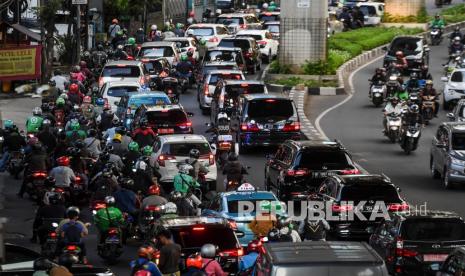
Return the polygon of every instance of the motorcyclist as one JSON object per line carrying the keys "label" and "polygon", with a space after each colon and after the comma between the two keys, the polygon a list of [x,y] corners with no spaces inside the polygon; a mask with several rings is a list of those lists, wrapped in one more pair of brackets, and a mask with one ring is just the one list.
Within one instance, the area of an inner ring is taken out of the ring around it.
{"label": "motorcyclist", "polygon": [[103,244],[107,236],[108,229],[114,227],[119,228],[124,222],[123,213],[115,206],[116,202],[114,196],[106,196],[104,202],[105,200],[106,207],[98,210],[94,217],[94,222],[99,231],[99,244]]}
{"label": "motorcyclist", "polygon": [[115,154],[114,149],[111,145],[107,145],[104,150],[104,151],[108,153],[109,155],[108,163],[109,163],[113,164],[113,168],[115,173],[117,173],[122,172],[122,171],[124,168],[124,162],[123,164],[122,159],[119,155]]}
{"label": "motorcyclist", "polygon": [[384,127],[384,133],[386,133],[387,129],[387,116],[390,114],[395,114],[400,115],[402,112],[402,107],[400,103],[399,102],[399,98],[398,98],[395,96],[390,98],[383,111],[384,113],[383,125]]}
{"label": "motorcyclist", "polygon": [[141,158],[136,162],[135,167],[136,171],[134,175],[134,183],[135,181],[134,187],[135,191],[145,192],[153,183],[154,182],[152,178],[153,176],[152,169],[149,164],[149,160],[145,160],[145,161]]}
{"label": "motorcyclist", "polygon": [[98,115],[93,104],[92,103],[92,99],[90,96],[86,96],[83,98],[83,102],[81,106],[82,113],[84,117],[88,120],[89,120],[93,121]]}
{"label": "motorcyclist", "polygon": [[40,107],[35,107],[32,113],[33,115],[26,120],[26,128],[27,134],[37,134],[43,122],[42,111]]}
{"label": "motorcyclist", "polygon": [[47,119],[43,121],[42,127],[40,131],[37,135],[37,137],[41,143],[45,146],[47,153],[49,154],[53,152],[56,146],[57,142],[57,138],[53,131],[51,127],[51,122]]}
{"label": "motorcyclist", "polygon": [[84,144],[86,149],[89,154],[89,157],[92,158],[97,159],[102,150],[101,149],[101,143],[97,136],[97,132],[95,129],[91,129],[87,131],[87,138],[84,139]]}
{"label": "motorcyclist", "polygon": [[189,155],[189,159],[187,159],[187,164],[192,165],[193,169],[190,173],[190,175],[195,179],[193,180],[199,181],[199,174],[203,174],[206,175],[209,171],[199,160],[200,156],[200,152],[199,150],[194,148],[190,150]]}
{"label": "motorcyclist", "polygon": [[328,222],[324,218],[314,216],[319,213],[311,207],[310,210],[309,215],[307,219],[300,223],[298,232],[303,236],[303,240],[312,241],[325,241],[327,232],[330,230],[330,226]]}
{"label": "motorcyclist", "polygon": [[82,240],[82,238],[88,235],[88,230],[87,228],[89,224],[85,224],[79,220],[80,210],[74,206],[70,206],[66,211],[67,219],[62,220],[59,225],[56,231],[61,240],[57,243],[56,252],[58,256],[64,247],[69,244],[76,244],[80,247],[81,251],[80,256],[83,263],[87,263],[85,243]]}
{"label": "motorcyclist", "polygon": [[200,254],[196,253],[197,254],[192,254],[187,257],[186,262],[186,271],[181,275],[184,276],[206,276],[206,273],[202,270],[203,266],[203,260]]}
{"label": "motorcyclist", "polygon": [[70,79],[76,82],[77,82],[82,85],[85,82],[86,78],[86,77],[81,70],[81,67],[78,65],[76,65],[72,67],[70,74]]}
{"label": "motorcyclist", "polygon": [[419,76],[419,79],[422,80],[432,80],[433,78],[431,74],[429,72],[429,66],[425,64],[425,65],[422,66],[421,69]]}
{"label": "motorcyclist", "polygon": [[114,154],[121,156],[125,156],[124,155],[127,149],[122,143],[122,135],[118,133],[114,133],[113,137],[109,143],[108,142],[107,146],[112,146]]}
{"label": "motorcyclist", "polygon": [[138,206],[140,205],[140,201],[135,192],[131,191],[134,187],[134,179],[124,177],[120,177],[119,181],[120,185],[117,189],[113,194],[116,201],[116,207],[120,209],[124,213],[130,214],[135,221],[138,216]]}
{"label": "motorcyclist", "polygon": [[408,91],[413,91],[411,90],[416,89],[420,88],[420,84],[419,80],[418,75],[416,72],[412,72],[414,73],[411,73],[410,78],[404,85],[405,88],[404,89]]}
{"label": "motorcyclist", "polygon": [[122,159],[125,166],[125,175],[129,175],[132,174],[132,169],[135,164],[137,161],[141,156],[141,154],[139,150],[139,146],[137,142],[133,141],[128,146],[128,150],[125,154]]}
{"label": "motorcyclist", "polygon": [[24,162],[27,166],[24,171],[24,178],[18,196],[22,197],[26,189],[26,186],[31,180],[32,173],[37,171],[46,172],[48,167],[48,159],[47,154],[43,148],[41,144],[36,137],[31,137],[28,142],[28,146],[30,146],[31,150],[29,153],[27,153],[24,159]]}
{"label": "motorcyclist", "polygon": [[408,64],[403,52],[401,51],[397,51],[395,54],[396,57],[395,66],[397,68],[402,72],[406,69],[408,68]]}
{"label": "motorcyclist", "polygon": [[61,90],[55,86],[57,86],[57,85],[55,80],[50,79],[48,83],[49,87],[46,91],[43,92],[42,97],[42,102],[45,103],[51,102],[55,102],[58,97],[61,93]]}
{"label": "motorcyclist", "polygon": [[137,54],[137,50],[136,41],[134,37],[129,37],[126,46],[125,44],[125,49],[128,54],[129,55],[133,57]]}
{"label": "motorcyclist", "polygon": [[156,135],[152,128],[148,127],[148,122],[146,118],[144,118],[140,120],[139,125],[134,131],[132,135],[133,136],[133,140],[138,143],[140,147],[144,147],[148,145],[153,145]]}
{"label": "motorcyclist", "polygon": [[360,28],[364,26],[364,23],[365,19],[364,14],[360,9],[360,7],[356,6],[355,6],[352,11],[353,25],[354,28]]}
{"label": "motorcyclist", "polygon": [[426,83],[425,87],[420,91],[420,98],[422,98],[425,96],[435,96],[434,102],[435,108],[434,113],[434,115],[436,118],[439,110],[439,103],[437,98],[438,94],[436,90],[436,89],[433,88],[433,81],[431,80],[427,80]]}
{"label": "motorcyclist", "polygon": [[223,170],[223,175],[226,175],[225,184],[225,188],[229,181],[237,182],[238,184],[242,183],[244,174],[247,174],[247,170],[242,166],[238,159],[237,155],[233,152],[231,152],[228,157],[228,161],[224,167]]}
{"label": "motorcyclist", "polygon": [[398,83],[399,85],[395,88],[395,92],[392,96],[399,98],[399,100],[403,101],[407,101],[409,97],[409,93],[408,90],[403,88],[403,80],[400,76],[398,79]]}
{"label": "motorcyclist", "polygon": [[0,160],[0,172],[4,171],[8,161],[12,152],[19,152],[26,144],[25,138],[21,136],[16,125],[14,125],[13,121],[9,120],[5,120],[4,123],[5,133],[4,131],[3,154]]}
{"label": "motorcyclist", "polygon": [[435,28],[439,29],[440,33],[441,36],[443,31],[443,30],[445,26],[446,25],[444,20],[443,20],[439,14],[436,14],[434,19],[432,20],[430,24],[430,28]]}
{"label": "motorcyclist", "polygon": [[145,42],[145,33],[143,28],[140,28],[136,31],[135,38],[137,44],[141,44]]}
{"label": "motorcyclist", "polygon": [[387,79],[385,70],[383,69],[385,68],[376,68],[374,75],[371,77],[370,82],[371,83],[369,91],[369,97],[371,97],[371,87],[374,85],[372,84],[381,83],[386,83]]}
{"label": "motorcyclist", "polygon": [[199,60],[203,60],[204,57],[208,49],[207,44],[206,46],[207,41],[203,38],[200,38],[197,50],[199,55]]}
{"label": "motorcyclist", "polygon": [[179,170],[177,175],[175,175],[173,180],[174,184],[174,190],[180,192],[184,196],[191,194],[189,198],[190,198],[195,206],[200,206],[201,202],[192,192],[192,190],[196,188],[200,188],[200,184],[192,177],[189,174],[191,170],[193,170],[192,166],[188,164],[183,164],[179,166]]}
{"label": "motorcyclist", "polygon": [[150,246],[144,245],[145,246],[141,246],[138,250],[138,258],[130,263],[131,271],[131,276],[135,276],[138,271],[148,271],[150,276],[162,276],[162,275],[156,264],[152,261],[155,250]]}
{"label": "motorcyclist", "polygon": [[460,26],[456,26],[454,29],[454,31],[450,33],[449,38],[451,41],[455,38],[458,37],[462,40],[463,39],[463,35],[461,31],[460,30]]}
{"label": "motorcyclist", "polygon": [[[49,120],[51,126],[55,126],[55,117],[52,113],[51,106],[51,104],[47,103],[42,103],[41,108],[42,112],[42,116],[41,117],[45,120]],[[56,100],[52,101],[55,102],[55,101]]]}
{"label": "motorcyclist", "polygon": [[107,54],[105,51],[104,46],[100,43],[99,43],[96,48],[96,51],[92,52],[92,61],[94,68],[102,68],[106,62],[108,58]]}
{"label": "motorcyclist", "polygon": [[116,130],[121,126],[121,122],[117,116],[113,117],[111,124],[113,125],[105,131],[102,138],[106,142],[107,146],[111,142],[113,138],[116,133]]}
{"label": "motorcyclist", "polygon": [[[59,126],[64,127],[64,120],[66,116],[70,111],[69,107],[66,103],[66,100],[62,97],[61,96],[56,100],[55,105],[52,111],[52,115],[53,114],[55,118],[55,122],[62,124]],[[65,95],[67,94],[63,94],[61,95]]]}
{"label": "motorcyclist", "polygon": [[[457,37],[454,38],[449,48],[449,55],[450,55],[457,52],[462,53],[464,50],[464,46],[461,41],[461,38],[457,36]],[[450,57],[449,62],[451,59]]]}
{"label": "motorcyclist", "polygon": [[240,258],[238,266],[238,269],[240,273],[244,273],[248,275],[255,275],[255,265],[260,252],[261,252],[263,246],[260,240],[256,239],[258,240],[253,240],[248,243],[247,250],[247,254]]}
{"label": "motorcyclist", "polygon": [[211,244],[206,244],[201,247],[201,255],[203,259],[203,269],[207,275],[229,275],[225,272],[224,272],[221,266],[216,259],[217,255],[217,249],[215,245]]}
{"label": "motorcyclist", "polygon": [[[113,47],[113,49],[117,50],[120,47],[118,46],[123,46],[125,44],[126,40],[124,36],[124,34],[122,30],[121,30],[117,32],[115,37],[112,39],[111,43]],[[112,57],[115,59],[115,56]]]}
{"label": "motorcyclist", "polygon": [[143,210],[148,206],[160,206],[164,205],[169,202],[164,198],[165,197],[160,196],[160,186],[156,184],[153,185],[148,188],[148,196],[143,199],[142,202],[141,206],[141,210]]}
{"label": "motorcyclist", "polygon": [[128,60],[129,55],[128,54],[125,50],[124,52],[124,46],[121,44],[119,44],[116,48],[116,50],[113,55],[113,59],[116,60]]}
{"label": "motorcyclist", "polygon": [[162,39],[159,32],[157,30],[157,25],[153,24],[152,26],[151,24],[151,29],[148,35],[147,41],[161,41]]}
{"label": "motorcyclist", "polygon": [[91,81],[94,80],[94,76],[92,72],[88,69],[88,66],[86,61],[80,61],[80,65],[81,73],[85,76],[87,81]]}
{"label": "motorcyclist", "polygon": [[181,23],[177,23],[175,28],[174,32],[177,37],[184,37],[185,35],[184,29],[184,25]]}
{"label": "motorcyclist", "polygon": [[176,69],[178,77],[182,77],[190,79],[192,75],[193,70],[193,66],[191,62],[188,61],[188,57],[186,54],[182,54],[180,60],[181,58],[181,62],[180,62],[176,65]]}
{"label": "motorcyclist", "polygon": [[98,128],[101,132],[105,132],[106,131],[113,126],[113,121],[118,119],[117,117],[111,109],[112,108],[108,105],[104,105],[103,110],[103,112],[97,117],[96,122],[98,126]]}
{"label": "motorcyclist", "polygon": [[59,195],[55,193],[49,193],[47,198],[48,204],[40,207],[36,212],[35,218],[33,224],[33,235],[30,242],[36,242],[38,236],[40,245],[46,242],[47,231],[52,227],[46,222],[54,220],[52,221],[59,223],[65,217],[66,213],[66,209]]}
{"label": "motorcyclist", "polygon": [[51,177],[55,178],[57,187],[69,187],[72,181],[75,181],[76,177],[74,171],[69,167],[70,165],[70,161],[69,157],[65,156],[64,156],[57,158],[56,163],[57,161],[57,167],[53,168],[50,173]]}
{"label": "motorcyclist", "polygon": [[338,20],[342,22],[343,22],[345,31],[346,30],[349,29],[352,27],[352,16],[347,7],[343,7],[342,10],[341,14],[338,16]]}
{"label": "motorcyclist", "polygon": [[80,123],[76,120],[73,120],[70,125],[70,130],[66,131],[66,138],[69,143],[78,140],[84,140],[87,136],[86,132],[82,130],[81,129]]}
{"label": "motorcyclist", "polygon": [[81,105],[82,101],[84,97],[84,94],[82,94],[79,88],[79,85],[75,83],[71,83],[73,84],[70,84],[68,93],[67,93],[69,101],[70,101],[72,105]]}
{"label": "motorcyclist", "polygon": [[68,85],[68,79],[62,75],[62,73],[60,69],[56,69],[55,71],[54,69],[54,76],[49,80],[55,82],[56,86],[60,91],[64,91],[65,89]]}
{"label": "motorcyclist", "polygon": [[422,120],[419,112],[420,110],[418,105],[413,103],[409,104],[408,103],[407,113],[406,111],[403,115],[403,123],[404,127],[411,126],[413,126],[417,124],[422,124]]}
{"label": "motorcyclist", "polygon": [[170,203],[176,204],[175,205],[177,209],[177,214],[180,216],[193,216],[197,215],[197,211],[196,210],[192,205],[189,199],[186,199],[181,192],[176,191],[172,191],[169,198]]}

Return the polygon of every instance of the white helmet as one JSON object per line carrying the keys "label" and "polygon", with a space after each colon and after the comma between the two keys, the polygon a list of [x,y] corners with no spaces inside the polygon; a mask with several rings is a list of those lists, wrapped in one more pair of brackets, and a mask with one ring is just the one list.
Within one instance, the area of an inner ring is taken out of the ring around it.
{"label": "white helmet", "polygon": [[179,166],[179,173],[184,174],[189,174],[189,172],[194,168],[191,165],[187,164],[183,164]]}
{"label": "white helmet", "polygon": [[147,166],[147,163],[141,160],[136,164],[136,168],[140,170],[146,170]]}
{"label": "white helmet", "polygon": [[262,6],[263,9],[268,9],[269,5],[266,3],[265,2]]}
{"label": "white helmet", "polygon": [[222,14],[222,10],[221,9],[217,9],[216,12],[217,15],[221,15]]}
{"label": "white helmet", "polygon": [[176,214],[177,212],[177,208],[176,204],[172,202],[169,202],[164,205],[163,204],[164,213],[167,214]]}
{"label": "white helmet", "polygon": [[454,39],[455,42],[460,42],[461,40],[462,39],[458,36],[457,35]]}
{"label": "white helmet", "polygon": [[171,23],[168,21],[165,22],[165,27],[170,27]]}
{"label": "white helmet", "polygon": [[42,114],[42,109],[39,107],[35,107],[32,112],[33,114],[33,115],[37,116],[41,116]]}
{"label": "white helmet", "polygon": [[157,29],[157,25],[153,24],[152,26],[151,24],[151,29],[152,31],[156,31]]}
{"label": "white helmet", "polygon": [[162,34],[162,32],[160,31],[156,31],[156,35],[159,36],[163,35]]}
{"label": "white helmet", "polygon": [[192,17],[188,17],[190,18],[187,18],[187,23],[189,24],[193,24],[194,19]]}
{"label": "white helmet", "polygon": [[228,115],[226,115],[228,114],[224,112],[220,112],[220,114],[219,112],[217,118],[218,120],[223,119],[229,119]]}

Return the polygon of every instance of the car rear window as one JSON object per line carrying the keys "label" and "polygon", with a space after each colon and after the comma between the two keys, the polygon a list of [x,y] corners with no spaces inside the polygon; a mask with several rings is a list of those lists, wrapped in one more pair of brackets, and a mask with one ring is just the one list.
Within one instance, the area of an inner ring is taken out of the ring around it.
{"label": "car rear window", "polygon": [[227,26],[232,24],[236,24],[241,25],[239,24],[244,24],[244,20],[243,18],[235,17],[220,17],[222,18],[218,18],[217,21],[218,24],[222,24]]}
{"label": "car rear window", "polygon": [[422,40],[421,38],[398,38],[393,41],[390,48],[389,55],[394,56],[397,51],[403,51],[404,55],[406,56],[419,54],[422,50],[423,45]]}
{"label": "car rear window", "polygon": [[238,69],[237,65],[216,65],[214,66],[204,66],[204,72],[207,73],[208,71],[223,70],[236,70]]}
{"label": "car rear window", "polygon": [[341,151],[327,150],[308,150],[300,153],[297,158],[296,163],[299,168],[304,168],[312,170],[322,170],[326,169],[333,170],[340,170],[347,169],[351,166],[349,162],[349,159],[345,152]]}
{"label": "car rear window", "polygon": [[172,41],[175,42],[178,48],[182,48],[189,47],[190,45],[189,41],[185,40],[181,40],[183,41]]}
{"label": "car rear window", "polygon": [[162,153],[165,154],[177,156],[189,156],[189,154],[190,150],[195,149],[199,150],[201,155],[211,154],[210,145],[206,142],[184,142],[182,143],[165,143],[162,148]]}
{"label": "car rear window", "polygon": [[459,71],[457,71],[453,73],[451,77],[451,82],[463,82],[464,77],[465,73],[465,72]]}
{"label": "car rear window", "polygon": [[248,106],[247,113],[250,118],[265,118],[270,117],[277,118],[281,118],[285,119],[294,116],[294,108],[290,100],[272,99],[261,99],[259,100],[254,100],[250,101]]}
{"label": "car rear window", "polygon": [[128,66],[123,65],[119,66],[106,66],[103,71],[102,74],[103,77],[127,77],[136,78],[140,77],[141,73],[140,68],[136,66]]}
{"label": "car rear window", "polygon": [[140,87],[132,86],[118,86],[116,87],[110,87],[107,92],[107,96],[114,97],[121,97],[125,95],[127,93],[131,93],[138,92],[139,88]]}
{"label": "car rear window", "polygon": [[216,85],[218,81],[220,78],[226,80],[241,80],[243,79],[241,74],[212,74],[209,81],[209,85]]}
{"label": "car rear window", "polygon": [[261,94],[265,93],[265,86],[262,84],[251,84],[243,83],[245,84],[241,84],[227,85],[225,89],[227,93],[236,93],[240,95],[243,94]]}
{"label": "car rear window", "polygon": [[[239,203],[242,202],[245,204],[246,201],[248,203],[246,204],[252,203],[254,207],[255,206],[261,206],[260,202],[265,200],[268,201],[274,201],[276,200],[273,196],[269,195],[271,196],[256,198],[250,199],[236,200],[238,199],[230,200],[228,199],[227,203],[228,207],[228,213],[238,213],[239,211]],[[252,212],[252,216],[254,213],[256,212]]]}
{"label": "car rear window", "polygon": [[240,62],[242,61],[239,56],[238,58],[238,53],[234,51],[223,51],[216,50],[208,52],[208,53],[205,58],[205,61],[225,61]]}
{"label": "car rear window", "polygon": [[259,41],[263,39],[262,36],[263,35],[259,35],[245,34],[241,34],[236,36],[237,37],[249,37],[253,38],[257,41]]}
{"label": "car rear window", "polygon": [[260,20],[265,22],[270,21],[279,21],[279,15],[270,15],[263,14],[259,15],[259,17]]}
{"label": "car rear window", "polygon": [[171,104],[171,103],[168,97],[164,96],[148,96],[144,97],[130,98],[128,104],[131,108],[136,108],[144,104],[145,105],[149,107],[151,106],[162,105],[167,105]]}
{"label": "car rear window", "polygon": [[218,247],[220,251],[228,249],[233,249],[237,247],[237,240],[233,230],[229,228],[212,227],[204,226],[194,226],[190,228],[184,228],[180,229],[172,230],[173,236],[174,241],[180,245],[184,249],[201,248],[203,245],[208,243],[213,244]]}
{"label": "car rear window", "polygon": [[280,31],[280,26],[278,25],[268,25],[267,24],[266,29],[272,33],[279,33]]}
{"label": "car rear window", "polygon": [[152,61],[144,63],[145,68],[149,73],[152,70],[156,72],[162,71],[160,70],[164,68],[163,67],[162,64],[158,61]]}
{"label": "car rear window", "polygon": [[170,57],[174,56],[174,52],[172,48],[173,47],[166,46],[168,47],[146,47],[142,48],[139,54],[140,56],[145,57]]}
{"label": "car rear window", "polygon": [[423,219],[415,219],[407,220],[402,223],[401,235],[404,240],[429,241],[434,241],[461,240],[465,240],[465,225],[462,221],[457,219],[443,218],[437,218],[433,219],[429,218],[425,218]]}
{"label": "car rear window", "polygon": [[357,202],[366,200],[383,201],[387,203],[399,203],[400,199],[397,191],[395,187],[391,185],[349,185],[343,187],[341,193],[341,201],[352,201]]}
{"label": "car rear window", "polygon": [[452,136],[452,149],[454,150],[458,150],[462,151],[465,150],[465,133],[453,133]]}
{"label": "car rear window", "polygon": [[194,31],[194,35],[197,36],[212,36],[214,35],[214,31],[213,28],[201,28],[196,27],[192,28],[189,28]]}
{"label": "car rear window", "polygon": [[244,39],[236,39],[232,40],[228,39],[222,39],[219,44],[218,47],[222,47],[233,48],[237,47],[242,49],[243,50],[247,50],[251,47],[249,41]]}
{"label": "car rear window", "polygon": [[170,110],[154,111],[150,111],[146,112],[147,119],[149,124],[157,125],[160,124],[172,124],[183,123],[187,122],[187,117],[185,113],[181,110],[177,109],[172,109]]}

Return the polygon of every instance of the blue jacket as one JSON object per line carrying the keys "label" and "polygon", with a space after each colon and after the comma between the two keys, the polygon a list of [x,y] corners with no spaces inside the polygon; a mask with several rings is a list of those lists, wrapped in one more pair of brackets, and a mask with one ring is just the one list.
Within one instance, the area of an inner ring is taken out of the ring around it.
{"label": "blue jacket", "polygon": [[136,200],[136,195],[133,191],[126,189],[123,188],[118,190],[113,194],[116,202],[116,207],[122,211],[120,212],[129,213],[131,214],[137,211],[137,209],[135,205],[137,198]]}
{"label": "blue jacket", "polygon": [[[245,271],[255,266],[256,261],[258,257],[258,253],[254,252],[252,252],[242,257],[239,262],[239,271]],[[255,275],[255,270],[254,268],[251,275]]]}
{"label": "blue jacket", "polygon": [[137,265],[135,264],[143,265],[143,270],[146,270],[150,272],[151,274],[151,276],[162,276],[162,274],[155,263],[147,260],[148,259],[143,258],[139,258],[136,260],[131,262],[130,265],[131,269],[132,269]]}

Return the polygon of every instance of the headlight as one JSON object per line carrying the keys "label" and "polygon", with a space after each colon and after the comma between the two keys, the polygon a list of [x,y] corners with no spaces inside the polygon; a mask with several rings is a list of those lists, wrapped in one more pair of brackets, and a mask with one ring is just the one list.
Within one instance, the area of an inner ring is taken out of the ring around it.
{"label": "headlight", "polygon": [[463,160],[458,159],[454,158],[451,157],[451,163],[454,165],[461,166],[465,166],[465,161]]}

